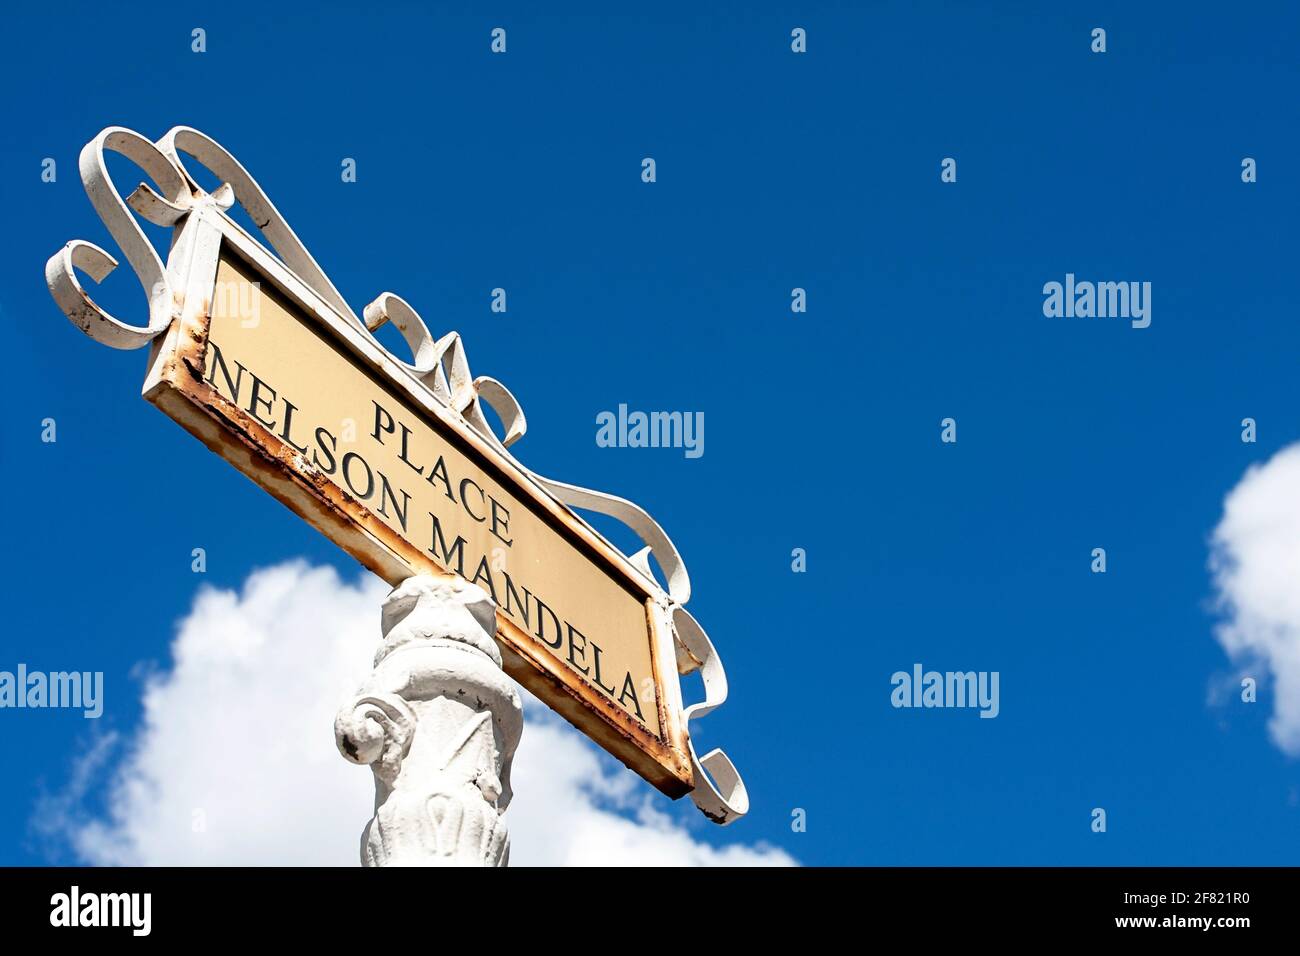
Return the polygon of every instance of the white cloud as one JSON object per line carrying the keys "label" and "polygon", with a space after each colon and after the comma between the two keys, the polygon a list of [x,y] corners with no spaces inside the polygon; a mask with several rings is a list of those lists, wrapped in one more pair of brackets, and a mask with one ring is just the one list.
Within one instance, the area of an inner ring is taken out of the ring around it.
{"label": "white cloud", "polygon": [[1268,726],[1273,740],[1286,753],[1300,757],[1300,444],[1284,449],[1263,465],[1252,466],[1226,497],[1223,516],[1213,535],[1210,564],[1224,621],[1216,628],[1217,638],[1245,676],[1265,676],[1250,669],[1265,669],[1272,678],[1274,709]]}
{"label": "white cloud", "polygon": [[[204,587],[172,643],[172,668],[147,677],[143,691],[143,725],[127,741],[103,740],[74,770],[68,791],[38,807],[36,823],[44,833],[61,833],[81,860],[94,864],[187,865],[268,864],[357,865],[360,834],[374,807],[371,771],[345,762],[335,750],[332,729],[335,709],[368,672],[379,634],[379,607],[387,586],[369,574],[353,584],[341,581],[334,570],[295,562],[252,573],[239,594]],[[513,771],[515,797],[507,814],[512,840],[511,865],[749,865],[794,863],[784,851],[762,844],[711,846],[663,810],[668,802],[525,693],[527,721]],[[86,790],[107,775],[106,815],[89,819],[77,809]]]}

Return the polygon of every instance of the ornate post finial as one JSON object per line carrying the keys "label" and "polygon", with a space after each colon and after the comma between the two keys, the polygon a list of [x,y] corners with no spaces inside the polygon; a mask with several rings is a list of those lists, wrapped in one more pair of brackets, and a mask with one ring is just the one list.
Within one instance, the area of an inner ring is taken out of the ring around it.
{"label": "ornate post finial", "polygon": [[510,845],[503,814],[511,799],[510,766],[522,732],[522,704],[514,685],[501,669],[501,657],[495,641],[496,607],[484,590],[459,578],[421,575],[406,579],[386,596],[382,612],[383,640],[376,654],[374,669],[358,693],[339,710],[335,723],[336,743],[346,760],[372,766],[376,789],[375,814],[362,835],[361,859],[364,866],[443,865],[506,866]]}

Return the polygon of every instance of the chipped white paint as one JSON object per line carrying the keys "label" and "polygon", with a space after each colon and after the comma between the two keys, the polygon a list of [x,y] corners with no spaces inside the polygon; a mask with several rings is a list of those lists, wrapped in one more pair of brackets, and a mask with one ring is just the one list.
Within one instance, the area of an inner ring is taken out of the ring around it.
{"label": "chipped white paint", "polygon": [[410,577],[387,596],[382,613],[383,640],[376,654],[374,670],[355,698],[346,702],[337,715],[334,732],[340,752],[353,763],[370,764],[376,782],[375,814],[362,835],[361,859],[364,866],[506,866],[510,845],[504,812],[511,799],[510,767],[524,725],[520,697],[503,670],[494,637],[496,608],[484,590],[459,578]]}
{"label": "chipped white paint", "polygon": [[[100,283],[117,267],[117,259],[93,243],[75,239],[49,259],[45,272],[52,296],[72,322],[94,340],[117,349],[138,349],[176,328],[183,313],[202,306],[189,301],[191,264],[201,256],[216,256],[216,246],[184,229],[187,220],[213,216],[229,234],[248,235],[227,214],[238,202],[293,279],[336,314],[352,335],[361,335],[392,360],[390,375],[408,377],[454,413],[515,466],[523,477],[567,509],[584,509],[612,516],[633,530],[645,547],[622,558],[640,575],[655,598],[655,613],[671,631],[679,674],[701,671],[706,700],[681,709],[683,723],[712,711],[726,701],[727,685],[722,663],[712,643],[685,606],[691,595],[690,579],[681,556],[663,529],[644,509],[622,498],[543,477],[522,465],[505,449],[525,434],[527,423],[519,403],[503,384],[487,376],[473,377],[460,336],[453,331],[436,340],[413,307],[392,293],[383,293],[364,309],[364,322],[349,306],[254,179],[228,151],[198,130],[178,125],[155,142],[122,126],[106,128],[83,149],[78,164],[89,199],[140,280],[148,299],[149,317],[145,327],[126,324],[100,308],[77,280],[78,269]],[[722,825],[748,812],[748,794],[731,760],[718,748],[699,758],[686,731],[693,782],[692,799],[709,818]],[[108,172],[104,151],[118,152],[145,172],[157,188],[142,181],[124,200]],[[412,363],[393,356],[372,336],[388,320],[398,327],[412,350]],[[131,212],[152,223],[174,228],[174,239],[165,265]],[[181,158],[183,154],[207,169],[222,184],[210,194],[200,187]],[[482,402],[490,406],[503,422],[504,435],[498,436],[483,413]],[[652,555],[665,577],[666,589],[659,584],[650,566]]]}

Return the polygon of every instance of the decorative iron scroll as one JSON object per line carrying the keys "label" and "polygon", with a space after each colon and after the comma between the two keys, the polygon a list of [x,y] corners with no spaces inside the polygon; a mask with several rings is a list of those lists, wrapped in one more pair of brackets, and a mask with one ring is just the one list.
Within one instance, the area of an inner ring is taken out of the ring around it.
{"label": "decorative iron scroll", "polygon": [[[527,432],[523,408],[504,384],[488,376],[472,377],[462,337],[453,331],[436,340],[418,313],[401,297],[386,291],[367,306],[358,318],[251,175],[226,149],[198,130],[178,125],[156,142],[123,127],[108,127],[82,149],[78,166],[89,199],[138,277],[148,299],[149,317],[145,327],[126,324],[99,307],[78,281],[77,270],[101,283],[119,264],[105,249],[85,240],[72,240],[48,260],[45,272],[52,297],[74,325],[97,342],[118,349],[137,349],[161,335],[181,314],[181,276],[164,264],[132,212],[154,225],[179,227],[190,213],[206,207],[225,215],[238,202],[282,264],[343,318],[365,334],[413,376],[440,403],[449,408],[538,485],[564,505],[612,516],[636,534],[645,547],[627,558],[657,593],[663,593],[649,564],[652,555],[667,579],[667,597],[679,674],[701,671],[706,699],[683,710],[694,780],[693,801],[711,820],[724,825],[748,813],[748,794],[731,760],[718,748],[699,758],[689,735],[689,721],[717,709],[727,698],[727,681],[720,658],[704,631],[685,607],[691,593],[689,576],[681,556],[661,526],[641,507],[623,498],[547,478],[531,471],[506,450]],[[124,200],[106,169],[105,151],[115,152],[134,162],[154,183],[141,182]],[[389,321],[398,328],[412,351],[411,363],[391,354],[372,334]],[[190,174],[181,153],[208,170],[222,185],[208,194]],[[484,403],[501,418],[504,434],[499,437],[483,413]]]}

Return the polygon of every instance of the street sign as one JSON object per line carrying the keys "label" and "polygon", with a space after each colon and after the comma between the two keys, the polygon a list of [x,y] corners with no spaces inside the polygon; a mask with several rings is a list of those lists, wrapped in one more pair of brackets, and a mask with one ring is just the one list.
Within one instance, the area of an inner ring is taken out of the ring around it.
{"label": "street sign", "polygon": [[[409,304],[385,292],[358,319],[248,173],[223,148],[196,130],[178,126],[156,143],[124,128],[107,128],[81,152],[81,172],[90,199],[135,270],[150,300],[149,323],[137,328],[108,315],[81,289],[76,269],[101,282],[117,263],[102,248],[75,240],[50,259],[46,272],[52,295],[73,322],[95,340],[117,348],[151,347],[144,397],[378,575],[394,585],[415,573],[456,574],[482,587],[497,603],[497,637],[507,673],[669,797],[689,793],[709,818],[725,824],[747,812],[747,794],[734,766],[720,749],[698,758],[690,740],[689,721],[716,708],[726,697],[726,676],[710,640],[684,606],[691,593],[686,569],[669,538],[645,511],[623,499],[542,477],[525,468],[507,449],[527,428],[521,406],[500,382],[471,376],[464,344],[454,331],[436,340]],[[572,509],[611,514],[635,531],[647,547],[625,556]],[[122,200],[104,165],[105,150],[126,155],[153,179]],[[174,231],[165,266],[130,211]],[[412,349],[410,363],[391,354],[372,334],[387,321],[397,326]],[[707,699],[685,708],[677,675],[700,670]],[[223,185],[209,194],[188,174],[181,153],[205,166]],[[238,202],[271,245],[261,245],[230,216]],[[504,434],[499,436],[482,413],[485,403],[501,418]],[[652,574],[651,555],[666,577],[666,588]]]}

